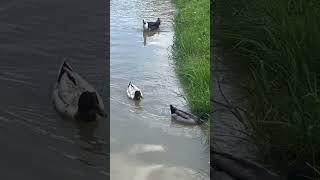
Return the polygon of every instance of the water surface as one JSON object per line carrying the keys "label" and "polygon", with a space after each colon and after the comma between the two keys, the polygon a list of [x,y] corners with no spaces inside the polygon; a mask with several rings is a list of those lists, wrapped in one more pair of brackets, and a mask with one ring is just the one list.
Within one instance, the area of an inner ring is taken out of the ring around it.
{"label": "water surface", "polygon": [[[208,179],[209,169],[209,150],[206,144],[204,135],[199,127],[185,126],[171,121],[169,105],[172,104],[184,109],[188,109],[187,104],[182,96],[183,92],[174,71],[170,54],[174,34],[172,24],[175,10],[170,0],[147,0],[143,1],[135,0],[111,0],[110,15],[111,67],[110,91],[111,115],[110,125],[111,129],[111,179],[116,180],[130,179],[134,180],[181,179]],[[126,97],[126,89],[130,80],[143,90],[144,97],[140,103],[136,103]],[[159,16],[162,21],[160,30],[153,33],[143,33],[142,24],[142,19],[149,21],[155,21]]]}
{"label": "water surface", "polygon": [[16,0],[10,1],[6,0],[0,2],[0,86],[1,90],[0,97],[0,147],[1,159],[0,166],[1,172],[0,179],[91,179],[105,179],[107,174],[107,135],[106,120],[102,119],[96,123],[85,124],[63,119],[57,114],[52,105],[51,93],[56,79],[59,67],[63,59],[67,58],[70,64],[102,94],[100,95],[107,100],[107,72],[105,24],[105,3],[76,0],[65,1],[59,0],[52,1],[46,0]]}

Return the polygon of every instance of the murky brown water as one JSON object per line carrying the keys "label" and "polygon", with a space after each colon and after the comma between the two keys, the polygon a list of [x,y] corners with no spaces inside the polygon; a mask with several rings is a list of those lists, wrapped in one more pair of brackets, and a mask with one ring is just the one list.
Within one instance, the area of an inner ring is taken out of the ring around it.
{"label": "murky brown water", "polygon": [[[111,120],[110,124],[111,130],[111,176],[112,180],[130,179],[134,180],[181,179],[209,179],[209,149],[205,142],[205,137],[201,129],[197,127],[178,125],[171,121],[169,103],[187,109],[185,100],[181,97],[182,90],[175,74],[171,59],[169,58],[174,34],[172,27],[173,19],[175,10],[170,0],[148,0],[144,1],[134,0],[111,0],[111,8],[110,33],[111,39],[111,80],[110,90]],[[139,104],[133,102],[126,96],[126,88],[129,81],[133,81],[143,91],[144,97]],[[160,31],[150,34],[143,33],[142,20],[153,21],[160,17],[162,21]]]}

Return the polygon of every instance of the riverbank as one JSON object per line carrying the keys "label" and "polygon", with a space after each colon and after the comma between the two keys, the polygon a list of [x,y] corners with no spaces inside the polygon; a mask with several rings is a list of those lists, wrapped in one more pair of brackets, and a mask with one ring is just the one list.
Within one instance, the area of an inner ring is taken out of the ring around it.
{"label": "riverbank", "polygon": [[[209,0],[172,0],[176,6],[177,10],[174,21],[174,26],[175,36],[173,50],[173,56],[176,67],[176,71],[184,89],[186,94],[186,99],[190,107],[192,112],[205,119],[209,119],[210,111],[210,92],[209,88],[210,76],[210,6]],[[209,121],[204,126],[209,127]]]}
{"label": "riverbank", "polygon": [[[291,165],[296,166],[301,170],[305,161],[313,167],[319,167],[320,157],[319,119],[320,113],[320,101],[318,81],[320,80],[319,48],[320,44],[319,28],[320,18],[319,14],[320,3],[314,0],[308,1],[274,1],[260,0],[252,2],[248,0],[238,1],[228,1],[217,2],[216,11],[222,21],[220,21],[217,36],[219,40],[217,46],[223,49],[223,56],[226,64],[232,65],[235,60],[238,64],[234,71],[248,71],[246,87],[248,91],[249,106],[245,110],[251,114],[246,117],[250,121],[253,132],[253,138],[260,150],[261,160],[265,163],[273,165],[275,169],[279,170],[286,174],[287,168],[291,169]],[[310,176],[320,176],[316,173],[309,173]]]}

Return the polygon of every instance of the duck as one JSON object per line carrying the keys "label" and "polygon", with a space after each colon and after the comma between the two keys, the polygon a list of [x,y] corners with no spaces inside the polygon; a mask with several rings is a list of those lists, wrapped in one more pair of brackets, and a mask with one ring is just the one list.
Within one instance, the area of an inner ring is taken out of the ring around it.
{"label": "duck", "polygon": [[143,21],[143,29],[146,30],[155,30],[159,28],[160,24],[160,17],[159,19],[158,17],[156,22],[146,22],[144,18]]}
{"label": "duck", "polygon": [[87,121],[97,120],[98,116],[105,117],[106,115],[104,112],[104,105],[101,97],[91,84],[90,84],[83,78],[79,74],[75,72],[69,64],[64,60],[59,71],[57,81],[54,87],[52,96],[54,105],[56,110],[61,114],[69,118],[76,119],[83,119]]}
{"label": "duck", "polygon": [[127,88],[127,93],[128,97],[134,100],[139,100],[144,97],[143,96],[143,95],[140,89],[136,86],[130,81]]}
{"label": "duck", "polygon": [[204,121],[201,119],[192,114],[178,109],[172,105],[170,105],[171,116],[177,121],[185,124],[194,125],[199,125],[203,123]]}

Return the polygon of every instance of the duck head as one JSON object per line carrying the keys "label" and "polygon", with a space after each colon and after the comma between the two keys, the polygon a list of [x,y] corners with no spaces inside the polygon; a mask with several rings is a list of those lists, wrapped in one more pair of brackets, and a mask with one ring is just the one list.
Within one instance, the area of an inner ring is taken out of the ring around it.
{"label": "duck head", "polygon": [[90,121],[90,120],[94,120],[96,119],[98,114],[102,116],[104,116],[104,114],[103,109],[100,108],[98,98],[96,93],[94,92],[84,91],[80,96],[78,103],[78,113],[77,111],[78,118]]}
{"label": "duck head", "polygon": [[147,30],[148,28],[148,24],[143,18],[143,26],[144,30]]}
{"label": "duck head", "polygon": [[135,91],[134,99],[139,100],[142,98],[141,93],[140,91]]}
{"label": "duck head", "polygon": [[157,18],[157,22],[161,23],[160,22],[160,18]]}

